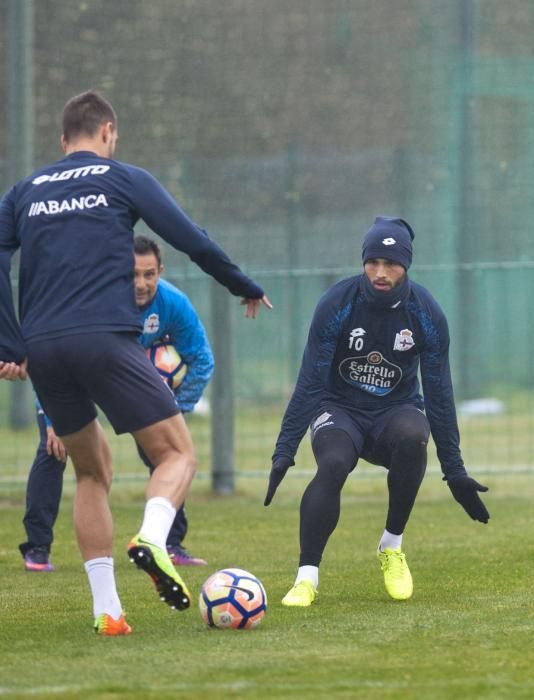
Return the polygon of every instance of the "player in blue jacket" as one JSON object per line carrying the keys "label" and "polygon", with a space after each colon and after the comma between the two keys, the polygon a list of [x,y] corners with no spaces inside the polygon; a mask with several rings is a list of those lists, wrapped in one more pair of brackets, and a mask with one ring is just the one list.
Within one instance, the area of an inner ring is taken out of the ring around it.
{"label": "player in blue jacket", "polygon": [[[377,548],[387,593],[396,600],[409,599],[413,590],[412,578],[402,548],[403,534],[426,469],[428,440],[431,432],[444,475],[452,494],[472,519],[487,523],[489,515],[477,492],[488,490],[468,476],[462,460],[449,363],[449,331],[444,313],[428,291],[408,278],[407,271],[411,264],[413,232],[408,223],[398,218],[378,217],[362,242],[364,273],[335,284],[321,297],[314,314],[295,389],[286,410],[274,453],[265,505],[270,503],[277,488],[293,461],[298,447],[309,425],[317,472],[303,494],[300,510],[300,561],[295,583],[281,602],[287,606],[310,606],[317,594],[320,561],[328,540],[337,525],[340,512],[340,492],[350,472],[355,468],[360,457],[388,469],[389,503],[384,532]],[[420,369],[424,399],[419,390],[418,369]]]}
{"label": "player in blue jacket", "polygon": [[[191,436],[179,409],[137,340],[140,325],[134,287],[133,229],[139,218],[174,248],[183,252],[245,304],[245,316],[255,318],[261,304],[272,307],[264,292],[232,262],[220,247],[184,213],[160,183],[145,170],[113,159],[118,137],[117,115],[109,102],[92,90],[69,99],[63,111],[62,143],[65,158],[41,168],[12,187],[0,201],[0,379],[24,380],[29,374],[41,402],[73,462],[77,480],[74,509],[76,535],[91,588],[96,633],[104,635],[130,634],[116,588],[112,550],[113,525],[108,496],[112,478],[112,459],[108,443],[97,419],[96,404],[102,409],[117,433],[130,432],[156,467],[148,483],[143,522],[127,548],[129,559],[148,574],[161,599],[174,609],[188,609],[192,597],[168,555],[165,542],[178,507],[183,504],[196,469],[196,458]],[[20,248],[19,281],[19,318],[15,315],[10,279],[11,257]]]}
{"label": "player in blue jacket", "polygon": [[[184,293],[160,277],[163,270],[159,245],[142,235],[134,238],[136,303],[141,313],[143,332],[138,339],[146,349],[163,339],[175,347],[187,366],[187,372],[182,382],[175,391],[176,404],[184,414],[191,412],[200,398],[213,372],[214,363],[212,351],[204,328],[191,302]],[[40,434],[40,442],[29,475],[26,492],[26,509],[23,521],[28,540],[19,546],[27,571],[48,572],[54,570],[50,557],[54,526],[59,510],[66,459],[65,449],[60,439],[56,436],[52,425],[37,399],[37,417]],[[182,544],[189,527],[184,505],[178,509],[167,539],[167,549],[174,565],[203,565],[207,563],[204,559],[192,556]],[[154,466],[138,444],[140,457],[152,473]]]}
{"label": "player in blue jacket", "polygon": [[[212,375],[214,367],[214,359],[207,335],[198,315],[188,297],[180,290],[165,280],[160,278],[163,268],[159,246],[152,240],[144,236],[136,236],[134,240],[135,262],[135,283],[136,303],[142,314],[143,332],[139,340],[146,349],[164,340],[174,346],[188,368],[182,381],[174,393],[177,404],[183,414],[191,413],[199,401]],[[183,504],[179,509],[167,539],[167,548],[174,565],[206,565],[206,560],[191,555],[182,544],[189,527]],[[152,474],[155,468],[138,444],[139,454]]]}

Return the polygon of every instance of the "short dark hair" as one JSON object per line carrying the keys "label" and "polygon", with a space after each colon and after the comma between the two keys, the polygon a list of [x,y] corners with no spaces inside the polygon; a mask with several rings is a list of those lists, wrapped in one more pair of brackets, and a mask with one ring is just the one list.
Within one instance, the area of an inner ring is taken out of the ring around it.
{"label": "short dark hair", "polygon": [[63,113],[63,137],[67,143],[83,135],[94,136],[101,125],[107,122],[112,122],[116,128],[117,122],[117,116],[112,106],[104,97],[94,90],[89,90],[69,99],[64,108]]}
{"label": "short dark hair", "polygon": [[158,262],[158,266],[161,267],[162,263],[162,258],[160,249],[158,245],[154,240],[142,235],[139,235],[134,238],[134,253],[137,255],[144,255],[153,254],[156,258]]}

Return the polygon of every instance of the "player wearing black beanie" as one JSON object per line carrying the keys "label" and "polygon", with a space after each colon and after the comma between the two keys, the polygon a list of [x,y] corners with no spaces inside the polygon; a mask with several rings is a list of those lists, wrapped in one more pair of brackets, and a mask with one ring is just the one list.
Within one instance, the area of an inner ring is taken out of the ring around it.
{"label": "player wearing black beanie", "polygon": [[[426,469],[428,440],[432,433],[444,476],[453,495],[472,519],[486,524],[490,516],[478,494],[488,489],[469,477],[462,461],[449,362],[449,332],[445,314],[427,289],[409,279],[414,233],[410,225],[401,218],[378,216],[362,241],[363,273],[337,283],[322,296],[315,311],[295,390],[286,409],[273,457],[265,505],[269,505],[288,468],[293,465],[298,446],[309,426],[318,471],[303,493],[300,510],[300,563],[295,583],[282,601],[283,605],[307,607],[317,598],[319,564],[327,543],[339,520],[341,489],[360,458],[387,468],[389,500],[384,530],[377,549],[387,592],[397,601],[412,597],[413,581],[402,548],[402,538]],[[420,369],[422,392],[417,378]]]}

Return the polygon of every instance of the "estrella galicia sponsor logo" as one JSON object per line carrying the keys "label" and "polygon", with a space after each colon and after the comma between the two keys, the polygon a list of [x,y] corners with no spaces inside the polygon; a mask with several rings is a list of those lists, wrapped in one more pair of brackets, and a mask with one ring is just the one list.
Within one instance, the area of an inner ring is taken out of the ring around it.
{"label": "estrella galicia sponsor logo", "polygon": [[345,382],[359,389],[380,397],[387,395],[398,385],[403,376],[401,368],[385,359],[379,351],[373,351],[366,355],[346,358],[339,364],[339,374]]}
{"label": "estrella galicia sponsor logo", "polygon": [[110,165],[90,165],[86,166],[57,172],[50,174],[45,174],[38,176],[32,180],[32,184],[39,185],[47,182],[64,181],[73,178],[78,178],[90,175],[100,175],[105,173],[110,169]]}
{"label": "estrella galicia sponsor logo", "polygon": [[30,207],[28,214],[29,218],[44,214],[51,215],[60,214],[66,212],[73,212],[102,206],[107,207],[109,206],[104,193],[93,194],[76,198],[66,199],[60,201],[56,200],[41,201],[33,202]]}
{"label": "estrella galicia sponsor logo", "polygon": [[158,332],[160,327],[160,322],[158,313],[152,313],[145,319],[143,329],[143,333],[149,334],[153,334]]}

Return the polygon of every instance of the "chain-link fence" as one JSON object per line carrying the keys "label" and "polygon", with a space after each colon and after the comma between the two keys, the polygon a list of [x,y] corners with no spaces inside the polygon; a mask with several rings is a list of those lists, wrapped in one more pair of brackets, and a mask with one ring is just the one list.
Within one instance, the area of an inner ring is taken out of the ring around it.
{"label": "chain-link fence", "polygon": [[[534,4],[526,0],[454,0],[446,3],[435,0],[217,0],[0,0],[0,147],[0,182],[5,190],[30,162],[36,166],[59,157],[60,113],[67,98],[90,87],[100,89],[113,103],[119,115],[120,144],[117,157],[152,170],[185,208],[264,287],[276,308],[253,323],[244,320],[235,301],[230,322],[236,429],[236,467],[243,471],[267,468],[283,409],[293,386],[311,314],[319,295],[335,280],[360,270],[360,240],[376,214],[403,215],[416,231],[413,277],[431,289],[448,314],[452,339],[452,362],[466,461],[481,467],[530,468],[533,463],[533,327],[528,310],[533,293],[534,242],[532,237],[534,168]],[[5,382],[0,388],[1,469],[27,464],[34,427],[14,433],[9,425],[21,422],[32,397],[19,398]],[[188,292],[214,338],[210,283],[184,256],[163,245],[168,277]],[[192,418],[204,464],[210,464],[209,432],[215,418]]]}

